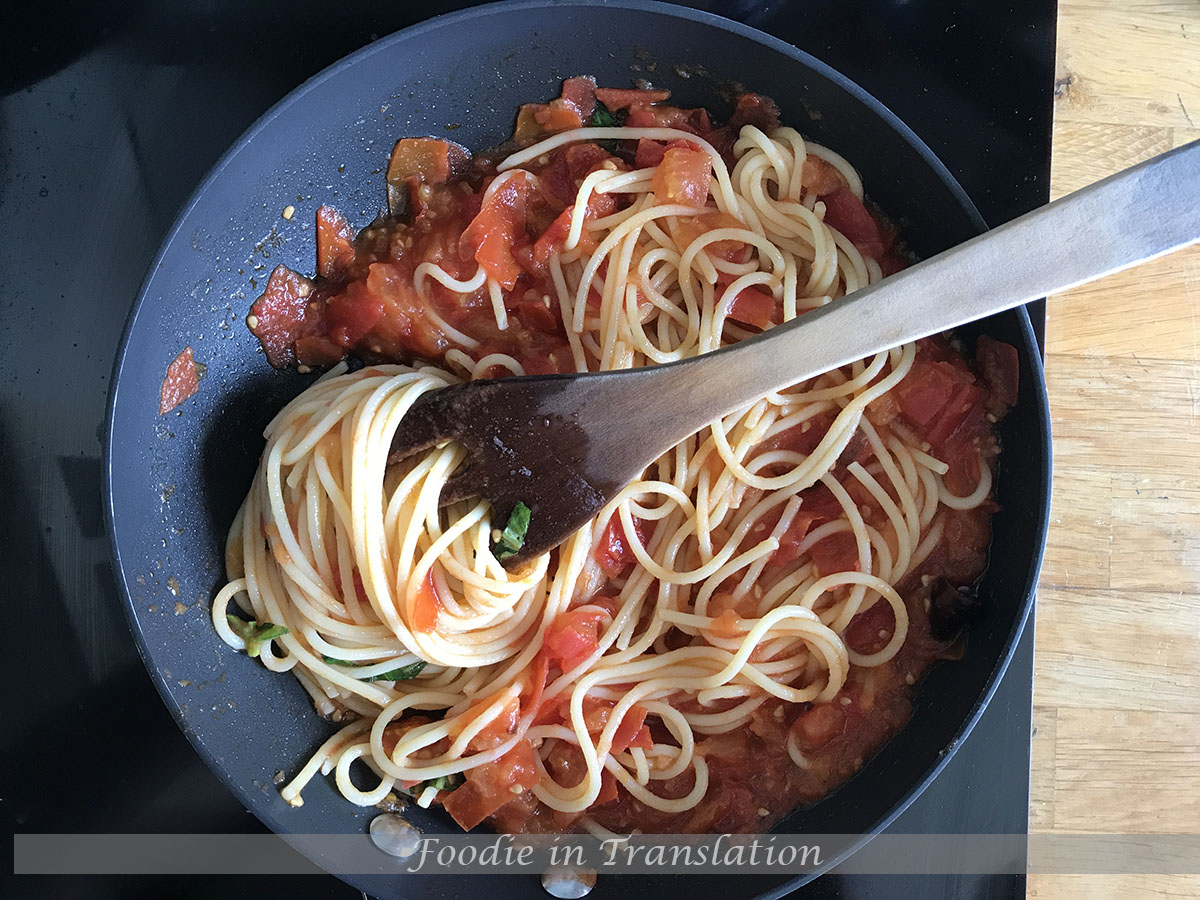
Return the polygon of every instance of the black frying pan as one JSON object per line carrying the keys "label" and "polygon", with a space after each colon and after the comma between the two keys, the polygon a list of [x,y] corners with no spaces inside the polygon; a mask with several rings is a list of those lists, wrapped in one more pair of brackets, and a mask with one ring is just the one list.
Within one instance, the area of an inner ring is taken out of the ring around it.
{"label": "black frying pan", "polygon": [[[277,770],[292,773],[330,732],[298,684],[223,646],[210,627],[208,603],[223,580],[224,535],[253,475],[267,420],[312,378],[270,370],[243,321],[248,308],[276,263],[311,272],[314,262],[313,213],[320,203],[333,203],[359,228],[384,206],[383,170],[393,140],[404,135],[444,135],[477,150],[507,137],[519,103],[555,97],[563,77],[592,73],[602,85],[625,86],[642,77],[673,91],[673,103],[706,106],[721,116],[732,88],[766,92],[780,104],[785,122],[845,155],[861,172],[869,193],[900,225],[913,250],[926,257],[982,231],[982,219],[950,174],[902,123],[862,90],[810,56],[751,29],[697,11],[644,1],[595,4],[503,3],[446,16],[373,43],[307,82],[268,112],[226,154],[188,202],[152,266],[117,355],[108,417],[106,506],[114,556],[134,636],[160,694],[199,753],[244,804],[277,833],[362,833],[375,812],[351,806],[320,776],[307,787],[301,809],[284,804],[272,782]],[[1031,608],[1048,518],[1050,469],[1049,423],[1040,360],[1026,313],[1017,310],[960,330],[968,341],[983,332],[1018,346],[1022,361],[1020,401],[1004,424],[991,564],[980,589],[986,612],[972,624],[966,659],[937,665],[919,687],[912,722],[837,792],[783,821],[780,831],[872,835],[887,825],[933,778],[974,724],[1003,672]],[[593,898],[711,896],[716,884],[723,897],[775,896],[800,884],[781,877],[603,876]],[[483,890],[477,876],[346,879],[378,896],[453,897]],[[207,370],[198,394],[172,415],[157,415],[159,387],[169,361],[187,345]],[[521,876],[487,882],[488,896],[545,896],[535,877]],[[429,812],[417,823],[428,833],[455,830],[448,818]],[[288,204],[297,209],[290,222],[279,216]]]}

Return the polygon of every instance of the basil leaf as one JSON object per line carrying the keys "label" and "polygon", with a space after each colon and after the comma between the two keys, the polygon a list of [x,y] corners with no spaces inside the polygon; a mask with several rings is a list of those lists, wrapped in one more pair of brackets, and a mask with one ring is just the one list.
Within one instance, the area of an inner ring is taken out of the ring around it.
{"label": "basil leaf", "polygon": [[493,553],[498,560],[504,560],[516,554],[523,547],[531,518],[531,509],[519,500],[513,508],[505,528],[499,536],[493,549]]}
{"label": "basil leaf", "polygon": [[[365,682],[410,680],[420,674],[426,666],[426,661],[418,660],[410,664],[376,675],[359,679]],[[346,667],[363,667],[364,664],[351,662],[323,656],[323,660],[328,664]]]}
{"label": "basil leaf", "polygon": [[594,127],[614,127],[618,125],[617,116],[597,100],[590,124]]}
{"label": "basil leaf", "polygon": [[268,622],[262,623],[244,620],[231,613],[227,613],[227,621],[232,631],[242,639],[248,656],[253,657],[259,657],[263,644],[275,638],[290,633],[287,627]]}
{"label": "basil leaf", "polygon": [[436,790],[449,792],[460,786],[464,780],[462,775],[456,773],[421,782],[409,789],[413,797],[419,797],[424,790],[429,787],[434,787]]}

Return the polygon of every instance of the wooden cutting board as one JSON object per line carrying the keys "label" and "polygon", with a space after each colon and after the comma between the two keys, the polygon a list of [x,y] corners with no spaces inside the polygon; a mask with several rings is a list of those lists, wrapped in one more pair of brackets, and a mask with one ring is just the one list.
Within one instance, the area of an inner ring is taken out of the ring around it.
{"label": "wooden cutting board", "polygon": [[[1055,453],[1051,530],[1039,595],[1036,630],[1031,830],[1044,833],[1200,833],[1200,247],[1053,298],[1048,303],[1047,364]],[[1060,0],[1051,193],[1057,197],[1129,165],[1200,137],[1200,2],[1193,0]],[[1200,897],[1200,876],[1034,876],[1029,880],[1029,896],[1049,900]]]}

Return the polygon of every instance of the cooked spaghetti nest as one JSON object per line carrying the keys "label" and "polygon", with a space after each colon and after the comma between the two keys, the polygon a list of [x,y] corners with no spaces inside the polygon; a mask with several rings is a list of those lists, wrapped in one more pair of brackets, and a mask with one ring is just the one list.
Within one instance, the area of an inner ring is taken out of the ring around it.
{"label": "cooked spaghetti nest", "polygon": [[[560,786],[542,766],[535,796],[552,809],[578,813],[596,800],[605,768],[638,800],[660,811],[685,811],[704,797],[708,773],[697,738],[742,727],[769,697],[793,703],[829,700],[843,687],[851,666],[872,667],[892,658],[906,639],[908,612],[895,586],[939,541],[938,505],[966,508],[984,501],[990,489],[989,465],[972,497],[954,497],[941,480],[948,468],[902,428],[877,429],[872,405],[906,377],[916,347],[908,344],[771,394],[705,429],[664,455],[556,552],[508,572],[491,552],[493,527],[486,501],[467,501],[439,511],[438,493],[464,457],[452,443],[389,469],[388,446],[421,394],[499,367],[523,375],[519,361],[497,353],[477,360],[460,348],[446,355],[452,371],[389,365],[330,372],[289,404],[269,425],[261,464],[227,543],[228,583],[213,603],[213,623],[226,644],[243,646],[225,620],[230,600],[255,619],[285,625],[289,632],[263,645],[263,664],[296,675],[321,714],[346,722],[281,791],[293,805],[316,772],[335,772],[338,789],[355,804],[376,804],[402,782],[425,782],[491,762],[528,737],[544,761],[557,741],[578,745],[588,771],[578,786]],[[713,173],[710,202],[702,209],[658,203],[651,189],[653,170],[596,170],[580,186],[566,248],[549,262],[556,298],[579,372],[649,365],[709,352],[752,333],[727,317],[734,298],[749,285],[772,293],[787,320],[880,279],[879,266],[823,221],[824,205],[804,183],[804,161],[812,155],[835,167],[859,198],[862,183],[846,160],[785,127],[768,134],[746,125],[735,145],[731,172],[715,149],[691,134],[662,128],[587,128],[555,135],[504,160],[496,180],[530,176],[521,166],[570,141],[609,139],[687,140],[709,154]],[[474,750],[470,742],[518,695],[529,695],[532,667],[548,626],[563,612],[588,601],[605,581],[593,553],[611,516],[619,516],[638,562],[631,574],[606,585],[618,608],[591,657],[545,685],[545,698],[568,697],[563,724],[531,725],[536,710],[523,708],[515,734],[491,749]],[[806,534],[792,566],[767,566],[803,501],[799,493],[820,481],[835,495],[844,515]],[[857,613],[881,602],[893,607],[896,627],[885,648],[867,657],[849,650],[840,635]],[[649,749],[609,750],[623,713],[637,703],[672,736]],[[884,514],[867,521],[832,468],[857,430],[875,454],[869,464],[852,463],[844,474],[872,496]],[[850,532],[857,547],[856,568],[820,577],[806,551],[836,532]],[[832,424],[811,454],[763,449],[775,434],[832,416]],[[443,605],[433,632],[412,626],[418,590],[430,576]],[[448,710],[441,719],[409,728],[387,753],[383,736],[388,725],[418,710]],[[627,207],[592,221],[583,215],[590,192],[629,194]],[[586,695],[617,704],[602,732],[589,734],[582,711]],[[435,265],[422,264],[415,277],[475,291],[488,280],[483,271],[461,284]],[[733,627],[717,627],[712,602],[719,590],[741,602]],[[695,785],[682,799],[664,799],[654,785],[690,771]],[[364,680],[422,659],[428,666],[412,681]],[[368,791],[351,782],[350,765],[360,758],[379,778]],[[744,263],[708,251],[719,241],[752,247]],[[425,786],[417,801],[428,806],[438,791]],[[775,519],[768,534],[753,526]]]}

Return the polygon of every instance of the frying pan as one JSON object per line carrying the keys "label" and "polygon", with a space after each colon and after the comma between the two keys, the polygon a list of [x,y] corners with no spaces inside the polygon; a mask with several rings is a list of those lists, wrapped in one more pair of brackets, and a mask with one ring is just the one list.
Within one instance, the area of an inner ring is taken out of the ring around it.
{"label": "frying pan", "polygon": [[[270,370],[243,318],[275,264],[311,272],[315,259],[313,212],[331,202],[360,228],[384,207],[383,171],[391,145],[399,136],[440,135],[479,150],[507,137],[519,103],[555,97],[564,77],[592,73],[602,85],[625,86],[642,77],[673,91],[672,102],[727,112],[730,93],[744,87],[775,98],[788,125],[844,154],[859,170],[872,198],[896,219],[914,252],[927,257],[983,230],[982,218],[943,165],[896,117],[854,84],[807,54],[746,27],[694,10],[650,2],[567,3],[519,2],[480,7],[432,20],[371,44],[314,77],[270,110],[235,143],[188,201],[162,246],[129,318],[115,364],[105,440],[105,507],[116,569],[134,638],[159,692],[197,751],[246,807],[278,834],[363,833],[375,812],[345,803],[327,778],[310,782],[300,809],[284,803],[273,783],[277,772],[293,773],[331,731],[290,675],[276,675],[219,642],[209,622],[209,602],[222,582],[224,537],[255,470],[266,422],[314,377]],[[981,332],[1017,346],[1021,360],[1020,402],[1003,423],[991,563],[978,589],[986,610],[973,623],[964,660],[936,665],[918,688],[912,721],[839,790],[782,821],[777,831],[872,835],[888,825],[931,781],[973,726],[994,691],[1029,614],[1047,529],[1050,473],[1049,420],[1039,355],[1025,311],[1017,310],[959,330],[969,344]],[[775,897],[812,877],[603,876],[592,897],[664,896]],[[347,877],[349,882],[380,897],[429,898],[471,895],[484,887],[477,876]],[[159,387],[168,364],[187,345],[205,369],[198,393],[174,413],[158,416]],[[487,881],[489,897],[545,897],[532,875]],[[414,822],[428,834],[456,830],[441,813],[426,812]]]}

